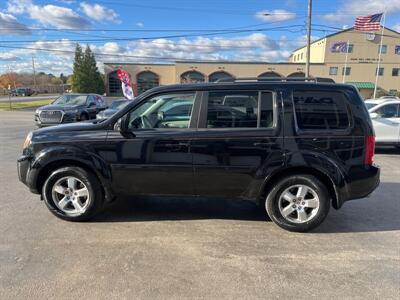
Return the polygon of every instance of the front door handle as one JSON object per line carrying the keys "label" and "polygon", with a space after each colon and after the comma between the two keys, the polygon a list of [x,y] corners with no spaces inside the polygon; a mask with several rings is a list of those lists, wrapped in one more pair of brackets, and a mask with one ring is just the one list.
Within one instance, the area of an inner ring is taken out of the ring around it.
{"label": "front door handle", "polygon": [[268,148],[266,147],[270,146],[270,143],[255,142],[253,145],[256,147]]}
{"label": "front door handle", "polygon": [[189,145],[189,143],[180,142],[178,143],[168,143],[164,144],[164,146],[170,148],[185,147],[185,146],[188,147]]}

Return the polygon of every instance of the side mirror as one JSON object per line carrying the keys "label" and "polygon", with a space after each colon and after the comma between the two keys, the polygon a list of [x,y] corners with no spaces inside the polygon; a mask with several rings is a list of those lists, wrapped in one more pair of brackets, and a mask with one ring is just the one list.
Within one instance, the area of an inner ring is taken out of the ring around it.
{"label": "side mirror", "polygon": [[119,119],[118,120],[114,125],[113,130],[115,131],[119,131],[123,137],[124,136],[126,138],[134,138],[135,136],[135,135],[132,131],[128,130],[127,131],[128,126],[127,121],[128,123],[129,117],[128,119],[129,114],[127,114],[125,115]]}
{"label": "side mirror", "polygon": [[374,112],[373,112],[371,113],[370,114],[370,118],[372,119],[376,119],[380,118],[379,114],[378,114]]}
{"label": "side mirror", "polygon": [[118,119],[116,123],[114,125],[113,130],[116,131],[120,131],[121,133],[122,127],[122,119],[124,118],[119,118],[121,119]]}
{"label": "side mirror", "polygon": [[125,129],[128,128],[128,123],[127,125],[128,119],[128,115],[130,114],[125,114],[125,115],[118,119],[118,120],[114,125],[114,130],[117,131],[124,132],[128,131]]}

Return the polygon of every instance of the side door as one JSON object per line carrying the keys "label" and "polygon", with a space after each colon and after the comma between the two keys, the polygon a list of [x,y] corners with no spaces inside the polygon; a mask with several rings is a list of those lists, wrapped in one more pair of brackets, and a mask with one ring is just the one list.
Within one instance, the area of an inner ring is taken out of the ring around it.
{"label": "side door", "polygon": [[[193,180],[193,162],[192,155],[189,151],[191,140],[196,129],[198,110],[193,108],[198,100],[199,93],[191,91],[188,92],[174,92],[161,94],[152,97],[140,103],[127,114],[126,121],[126,129],[121,132],[117,130],[111,131],[108,136],[109,148],[107,160],[111,166],[113,187],[116,192],[129,195],[148,194],[173,195],[193,195],[194,191]],[[182,115],[166,115],[165,108],[171,106],[178,107],[180,103],[184,105],[191,104],[190,111],[182,110]]]}
{"label": "side door", "polygon": [[381,106],[372,111],[375,114],[372,119],[375,132],[376,136],[376,141],[382,143],[398,143],[400,136],[400,105],[396,103],[388,103]]}
{"label": "side door", "polygon": [[283,165],[283,139],[281,133],[281,111],[278,94],[274,91],[261,91],[248,90],[234,91],[230,90],[222,91],[209,91],[203,93],[200,111],[198,131],[196,132],[191,144],[191,151],[193,155],[195,190],[198,195],[233,197],[242,196],[246,198],[254,198],[259,192],[262,184],[269,173]]}

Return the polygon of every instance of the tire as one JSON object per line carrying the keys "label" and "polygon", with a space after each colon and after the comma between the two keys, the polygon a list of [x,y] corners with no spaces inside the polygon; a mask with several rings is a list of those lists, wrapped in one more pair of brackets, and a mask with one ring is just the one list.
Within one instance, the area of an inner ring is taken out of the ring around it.
{"label": "tire", "polygon": [[272,221],[280,227],[286,230],[296,232],[306,232],[312,230],[322,223],[328,214],[330,207],[331,198],[326,186],[317,178],[311,175],[303,175],[299,174],[285,177],[279,180],[268,194],[265,201],[265,207],[268,214]]}
{"label": "tire", "polygon": [[[79,167],[70,166],[61,168],[54,171],[46,180],[42,190],[42,195],[45,203],[50,212],[59,218],[69,221],[86,221],[90,219],[102,209],[104,200],[101,184],[95,175]],[[75,178],[75,182],[71,178]]]}
{"label": "tire", "polygon": [[85,121],[89,119],[88,115],[85,113],[84,113],[80,115],[80,121]]}

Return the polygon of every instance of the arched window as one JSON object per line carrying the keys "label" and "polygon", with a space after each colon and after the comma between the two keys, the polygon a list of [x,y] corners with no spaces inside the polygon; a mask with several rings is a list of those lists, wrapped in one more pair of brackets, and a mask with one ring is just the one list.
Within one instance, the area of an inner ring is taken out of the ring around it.
{"label": "arched window", "polygon": [[159,76],[156,74],[150,71],[144,71],[137,74],[137,88],[138,94],[140,94],[147,90],[151,89],[151,88],[159,86]]}
{"label": "arched window", "polygon": [[110,96],[121,96],[123,95],[122,91],[121,82],[118,77],[117,72],[118,71],[114,71],[108,74],[108,91]]}
{"label": "arched window", "polygon": [[290,74],[286,77],[291,78],[298,78],[305,77],[305,73],[303,72],[295,72]]}
{"label": "arched window", "polygon": [[204,82],[205,80],[205,79],[204,75],[199,72],[195,71],[188,71],[180,75],[181,84],[182,83],[193,83]]}
{"label": "arched window", "polygon": [[263,78],[279,78],[283,77],[279,74],[275,72],[271,71],[267,72],[266,72],[259,75],[258,77]]}
{"label": "arched window", "polygon": [[222,71],[218,71],[209,75],[208,80],[210,82],[215,82],[221,79],[233,79],[234,77],[230,74],[226,72]]}

